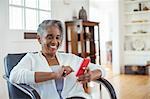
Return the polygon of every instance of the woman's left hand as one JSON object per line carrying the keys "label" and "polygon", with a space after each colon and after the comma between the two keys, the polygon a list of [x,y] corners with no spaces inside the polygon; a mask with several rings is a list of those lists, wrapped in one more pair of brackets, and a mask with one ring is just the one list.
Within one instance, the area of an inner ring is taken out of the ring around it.
{"label": "woman's left hand", "polygon": [[86,69],[84,74],[79,76],[77,80],[82,83],[83,83],[83,84],[91,81],[92,79],[92,70],[91,72],[88,68]]}

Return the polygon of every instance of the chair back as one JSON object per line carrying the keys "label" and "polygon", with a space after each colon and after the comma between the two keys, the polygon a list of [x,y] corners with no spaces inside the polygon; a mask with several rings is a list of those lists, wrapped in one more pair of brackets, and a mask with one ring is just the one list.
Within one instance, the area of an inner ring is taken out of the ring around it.
{"label": "chair back", "polygon": [[8,54],[4,59],[4,64],[5,68],[4,66],[5,70],[5,74],[8,78],[10,74],[10,73],[14,66],[16,66],[21,59],[27,54],[25,53],[21,53],[17,54]]}
{"label": "chair back", "polygon": [[[5,75],[9,78],[11,70],[15,67],[13,66],[16,66],[21,59],[27,54],[25,53],[21,53],[17,54],[8,54],[4,59],[4,64],[5,68],[4,66],[5,70]],[[14,86],[7,81],[9,95],[9,99],[30,99],[30,97],[24,93]]]}

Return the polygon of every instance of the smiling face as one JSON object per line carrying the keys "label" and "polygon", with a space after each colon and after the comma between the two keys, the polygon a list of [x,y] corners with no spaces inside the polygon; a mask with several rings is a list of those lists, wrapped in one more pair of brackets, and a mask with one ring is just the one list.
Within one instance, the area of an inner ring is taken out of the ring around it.
{"label": "smiling face", "polygon": [[47,54],[45,55],[55,56],[56,52],[61,44],[62,42],[61,32],[58,28],[57,26],[49,26],[42,35],[38,35],[38,40],[42,47],[42,53]]}

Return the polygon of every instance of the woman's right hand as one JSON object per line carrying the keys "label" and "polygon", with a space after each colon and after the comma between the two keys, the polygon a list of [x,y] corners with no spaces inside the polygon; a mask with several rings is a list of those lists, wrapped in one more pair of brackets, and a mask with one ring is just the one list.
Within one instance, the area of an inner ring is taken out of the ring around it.
{"label": "woman's right hand", "polygon": [[59,71],[55,73],[56,77],[55,75],[55,79],[59,79],[63,77],[65,77],[71,73],[72,71],[73,73],[73,69],[69,66],[62,66],[62,67]]}
{"label": "woman's right hand", "polygon": [[53,79],[58,79],[63,78],[64,68],[63,66],[59,71],[55,72],[55,78]]}
{"label": "woman's right hand", "polygon": [[63,66],[64,70],[63,76],[65,77],[71,73],[71,72],[75,72],[74,71],[70,66]]}

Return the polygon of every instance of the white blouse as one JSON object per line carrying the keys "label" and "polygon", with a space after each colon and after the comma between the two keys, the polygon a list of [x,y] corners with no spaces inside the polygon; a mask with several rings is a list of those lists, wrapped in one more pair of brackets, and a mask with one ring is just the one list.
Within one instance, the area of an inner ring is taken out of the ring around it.
{"label": "white blouse", "polygon": [[[16,83],[24,83],[28,84],[32,87],[36,89],[36,91],[40,94],[41,98],[42,99],[59,99],[59,95],[56,88],[55,81],[56,80],[50,80],[43,82],[39,83],[35,83],[35,72],[52,72],[51,68],[49,68],[49,65],[45,57],[43,56],[41,52],[36,52],[38,53],[27,53],[21,60],[12,70],[10,74],[10,81]],[[75,71],[71,73],[64,78],[64,82],[63,89],[61,95],[63,98],[64,99],[68,97],[79,96],[84,97],[87,99],[91,99],[90,95],[89,95],[85,93],[81,83],[77,82],[77,77],[75,76],[83,60],[83,59],[73,54],[69,53],[63,53],[57,52],[56,55],[57,58],[60,66],[69,66]],[[89,65],[88,66],[90,70],[100,69],[102,73],[102,75],[104,75],[104,71],[100,65],[92,64],[94,63],[89,63]]]}

